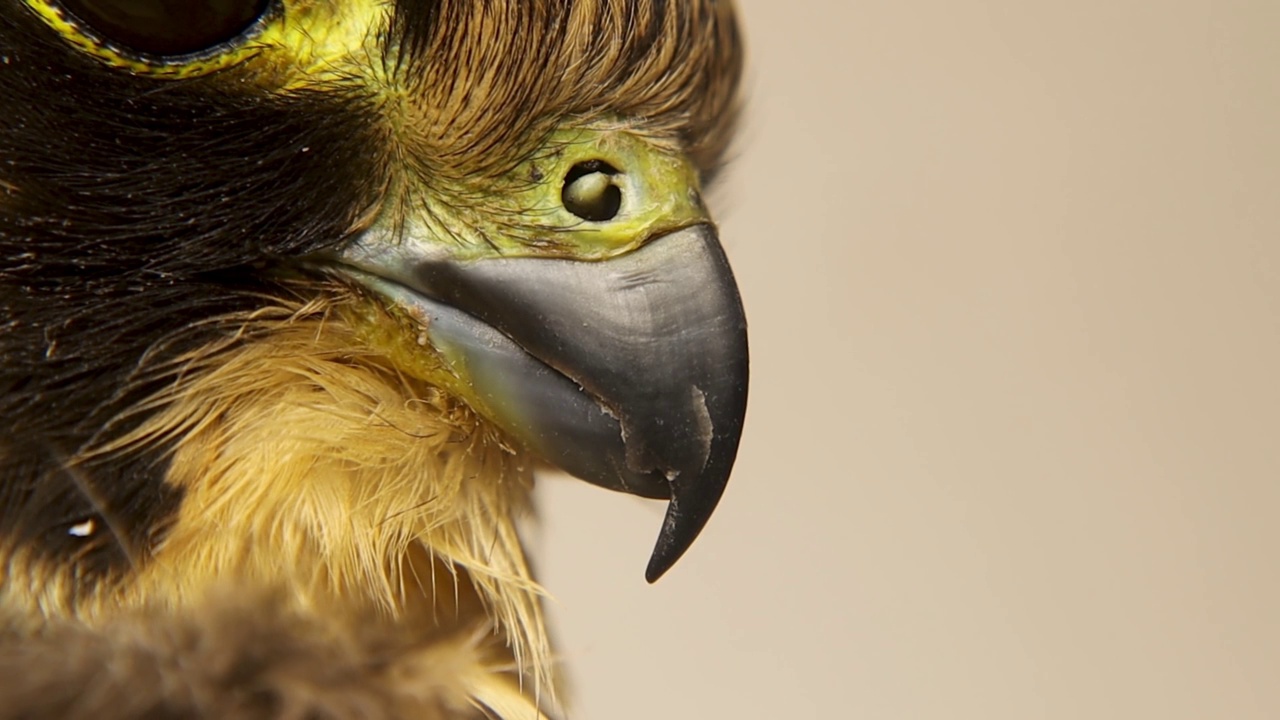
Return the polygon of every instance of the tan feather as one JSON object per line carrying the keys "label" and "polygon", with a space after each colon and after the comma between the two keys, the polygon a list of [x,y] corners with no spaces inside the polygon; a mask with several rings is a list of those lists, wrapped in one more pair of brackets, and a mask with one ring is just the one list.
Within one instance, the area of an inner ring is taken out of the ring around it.
{"label": "tan feather", "polygon": [[199,605],[212,590],[230,583],[253,595],[287,586],[299,609],[351,623],[395,626],[408,637],[426,639],[480,626],[493,629],[481,646],[505,656],[511,679],[530,678],[533,694],[553,698],[550,650],[540,604],[541,590],[531,577],[514,523],[527,508],[532,467],[463,404],[389,366],[385,349],[372,348],[349,306],[366,300],[331,292],[328,300],[303,304],[282,299],[249,317],[219,320],[236,328],[226,343],[205,347],[165,366],[176,377],[171,389],[147,402],[148,419],[133,432],[86,455],[125,453],[174,442],[168,481],[186,491],[185,502],[164,538],[124,581],[91,597],[74,598],[58,591],[74,584],[54,570],[29,576],[41,594],[5,582],[3,604],[46,617],[75,616],[94,626],[113,622],[122,609],[176,610]]}

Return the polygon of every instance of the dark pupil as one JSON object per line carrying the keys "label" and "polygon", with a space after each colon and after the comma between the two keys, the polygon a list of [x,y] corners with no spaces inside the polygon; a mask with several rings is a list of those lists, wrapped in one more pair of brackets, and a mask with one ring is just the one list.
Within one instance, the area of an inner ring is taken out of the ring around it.
{"label": "dark pupil", "polygon": [[269,0],[62,0],[62,4],[70,13],[109,40],[131,50],[150,55],[183,55],[206,50],[237,37],[266,11]]}

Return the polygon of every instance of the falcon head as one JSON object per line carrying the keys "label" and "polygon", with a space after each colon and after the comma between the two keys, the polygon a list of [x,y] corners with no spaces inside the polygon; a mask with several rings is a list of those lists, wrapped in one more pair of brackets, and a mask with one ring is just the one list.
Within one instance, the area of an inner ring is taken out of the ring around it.
{"label": "falcon head", "polygon": [[345,612],[368,605],[438,630],[441,607],[466,616],[470,598],[507,633],[518,659],[546,655],[536,594],[511,518],[523,506],[533,465],[547,463],[600,486],[669,502],[646,576],[655,581],[685,552],[706,523],[729,479],[745,412],[748,352],[742,305],[703,196],[730,138],[742,57],[732,6],[722,0],[0,0],[0,320],[0,552],[9,564],[0,599],[45,617],[101,618],[124,606],[182,605],[219,582],[286,586],[313,605]]}

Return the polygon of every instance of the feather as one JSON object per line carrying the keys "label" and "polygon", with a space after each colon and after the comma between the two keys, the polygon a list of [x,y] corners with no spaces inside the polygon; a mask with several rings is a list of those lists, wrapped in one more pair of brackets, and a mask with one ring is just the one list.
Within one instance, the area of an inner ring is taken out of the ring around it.
{"label": "feather", "polygon": [[342,622],[297,607],[286,592],[245,592],[221,587],[195,604],[175,612],[166,607],[146,607],[115,616],[99,626],[57,621],[33,633],[24,631],[21,621],[0,628],[0,720],[47,718],[109,720],[144,717],[155,719],[205,717],[233,720],[326,718],[330,720],[482,720],[492,712],[504,717],[544,720],[543,715],[485,648],[486,628],[461,629],[449,635],[410,640],[378,623]]}

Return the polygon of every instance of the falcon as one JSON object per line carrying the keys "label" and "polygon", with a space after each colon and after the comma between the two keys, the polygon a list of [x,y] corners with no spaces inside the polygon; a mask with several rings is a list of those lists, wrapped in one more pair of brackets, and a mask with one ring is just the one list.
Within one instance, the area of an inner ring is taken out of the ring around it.
{"label": "falcon", "polygon": [[0,629],[0,717],[538,718],[556,711],[556,672],[537,585],[516,528],[529,506],[534,469],[545,464],[605,488],[668,502],[645,577],[654,582],[688,549],[714,510],[730,475],[745,415],[748,371],[746,325],[738,292],[704,197],[732,137],[743,51],[728,0],[0,0]]}

